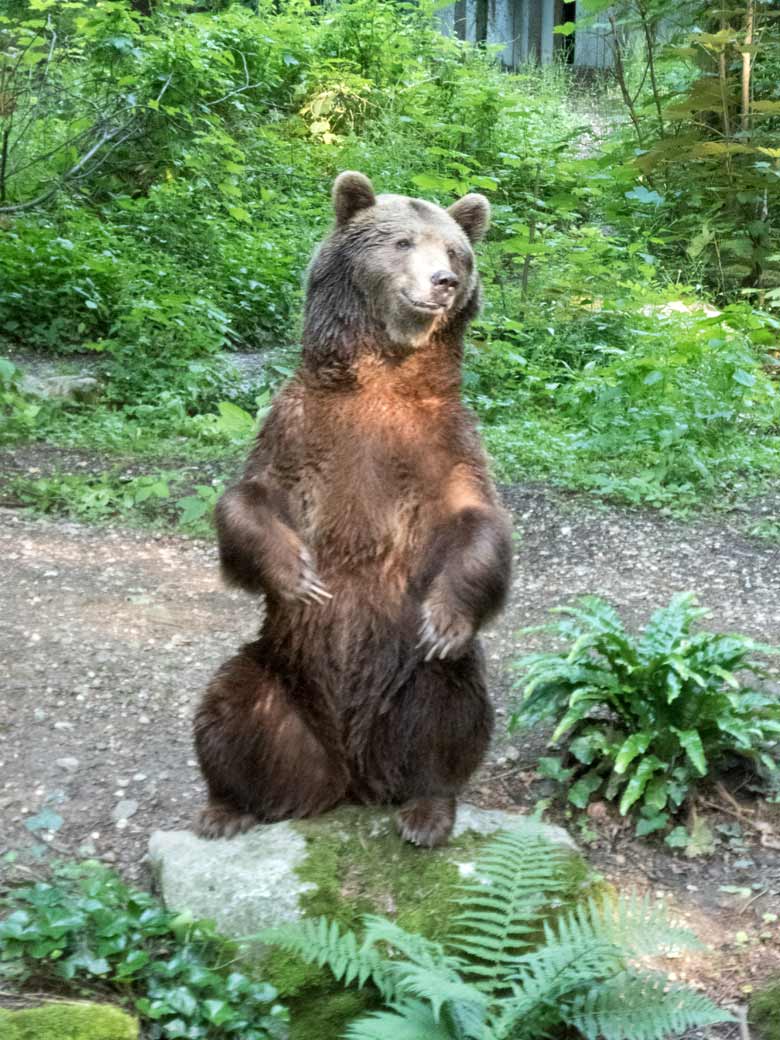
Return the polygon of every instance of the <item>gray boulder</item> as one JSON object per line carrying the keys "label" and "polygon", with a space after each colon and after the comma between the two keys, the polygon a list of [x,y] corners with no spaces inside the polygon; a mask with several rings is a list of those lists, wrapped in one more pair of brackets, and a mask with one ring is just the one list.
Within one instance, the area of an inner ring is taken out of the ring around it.
{"label": "gray boulder", "polygon": [[40,377],[25,375],[22,381],[22,389],[26,392],[35,396],[48,399],[63,399],[79,401],[92,399],[98,395],[100,385],[98,379],[91,376],[79,375],[55,375]]}

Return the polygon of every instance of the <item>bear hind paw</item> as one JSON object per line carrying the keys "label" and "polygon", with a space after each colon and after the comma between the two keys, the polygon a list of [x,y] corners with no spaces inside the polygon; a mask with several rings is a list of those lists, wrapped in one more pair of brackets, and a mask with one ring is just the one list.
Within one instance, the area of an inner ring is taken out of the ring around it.
{"label": "bear hind paw", "polygon": [[221,802],[211,802],[200,813],[195,823],[195,831],[199,837],[212,840],[222,838],[228,839],[245,832],[257,825],[259,821],[255,814],[243,812],[231,806]]}
{"label": "bear hind paw", "polygon": [[420,847],[431,848],[445,844],[450,836],[455,820],[455,807],[456,803],[454,798],[420,798],[409,802],[400,809],[396,817],[399,833],[402,839]]}

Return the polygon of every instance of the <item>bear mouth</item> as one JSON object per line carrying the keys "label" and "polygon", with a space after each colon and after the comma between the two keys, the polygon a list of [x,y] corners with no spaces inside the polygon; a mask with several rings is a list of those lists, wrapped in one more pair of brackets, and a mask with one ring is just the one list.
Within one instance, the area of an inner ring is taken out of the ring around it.
{"label": "bear mouth", "polygon": [[434,314],[442,312],[448,309],[449,303],[419,300],[412,297],[407,293],[402,290],[401,295],[412,308],[430,314]]}

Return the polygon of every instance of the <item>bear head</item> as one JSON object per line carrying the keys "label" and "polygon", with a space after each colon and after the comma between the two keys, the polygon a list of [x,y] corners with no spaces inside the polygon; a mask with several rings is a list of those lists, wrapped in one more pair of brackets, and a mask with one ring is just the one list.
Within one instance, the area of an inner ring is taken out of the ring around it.
{"label": "bear head", "polygon": [[485,196],[470,193],[446,209],[421,199],[389,194],[375,196],[371,182],[362,174],[350,171],[340,174],[333,185],[334,229],[315,254],[309,269],[304,338],[304,356],[310,363],[352,360],[366,350],[395,358],[410,353],[433,338],[461,340],[464,327],[479,307],[479,283],[472,246],[487,230],[491,208]]}

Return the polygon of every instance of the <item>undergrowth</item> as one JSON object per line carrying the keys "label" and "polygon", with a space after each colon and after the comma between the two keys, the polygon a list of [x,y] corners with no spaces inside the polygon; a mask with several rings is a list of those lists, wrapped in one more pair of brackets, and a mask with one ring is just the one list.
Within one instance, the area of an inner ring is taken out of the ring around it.
{"label": "undergrowth", "polygon": [[471,879],[461,882],[451,934],[442,942],[435,942],[381,917],[366,916],[359,935],[323,918],[264,932],[262,939],[328,969],[346,985],[376,987],[387,1009],[353,1021],[345,1035],[351,1040],[520,1040],[572,1031],[591,1040],[655,1040],[731,1018],[701,994],[672,982],[645,963],[670,949],[697,946],[693,934],[673,925],[647,897],[573,894],[568,876],[572,852],[527,829],[500,834],[479,855]]}
{"label": "undergrowth", "polygon": [[44,986],[80,996],[84,990],[112,995],[140,1016],[148,1040],[220,1040],[231,1037],[243,1040],[271,1040],[284,1037],[287,1016],[273,987],[248,975],[236,965],[236,948],[216,932],[212,924],[166,910],[152,895],[126,886],[115,874],[96,862],[57,866],[51,880],[12,888],[0,901],[0,977],[17,985]]}
{"label": "undergrowth", "polygon": [[[517,661],[522,698],[510,720],[510,729],[531,727],[550,719],[555,725],[550,742],[563,753],[540,760],[542,774],[563,784],[569,803],[583,810],[594,797],[618,803],[620,814],[635,812],[637,836],[670,830],[683,805],[693,806],[699,787],[738,760],[766,782],[776,778],[780,764],[780,703],[767,682],[775,676],[763,659],[780,651],[737,634],[718,634],[697,627],[709,611],[696,605],[693,593],[675,595],[668,605],[655,610],[639,636],[631,634],[612,605],[593,595],[554,610],[558,620],[525,633],[549,633],[563,648],[529,654]],[[670,845],[686,844],[690,837],[681,825],[666,835]]]}
{"label": "undergrowth", "polygon": [[[478,414],[500,478],[538,477],[619,501],[687,512],[702,503],[725,505],[747,498],[779,476],[780,412],[776,390],[778,322],[771,293],[740,291],[732,274],[708,285],[714,249],[731,248],[722,210],[716,228],[679,175],[668,197],[649,187],[628,122],[616,115],[616,90],[607,80],[590,91],[561,65],[503,72],[490,52],[442,35],[431,6],[361,0],[314,6],[299,0],[249,5],[157,3],[146,17],[128,0],[91,5],[15,0],[0,23],[0,74],[15,102],[0,124],[9,141],[0,208],[0,335],[11,349],[65,357],[86,352],[99,359],[99,395],[81,406],[38,399],[0,366],[0,440],[7,444],[36,441],[118,456],[203,459],[231,458],[250,433],[225,435],[218,406],[233,403],[254,416],[256,394],[272,391],[294,369],[305,265],[330,222],[329,186],[340,169],[360,168],[383,190],[423,196],[446,205],[470,189],[487,193],[493,206],[493,228],[479,255],[486,305],[468,340],[463,392]],[[262,374],[249,386],[223,359],[233,350],[265,352]],[[672,54],[662,68],[670,90],[687,91],[692,80]],[[609,112],[612,126],[603,141],[593,139],[592,112]],[[750,255],[771,267],[766,230]],[[684,202],[704,228],[696,252]],[[711,171],[710,153],[690,169]],[[94,146],[94,158],[71,171]]]}

